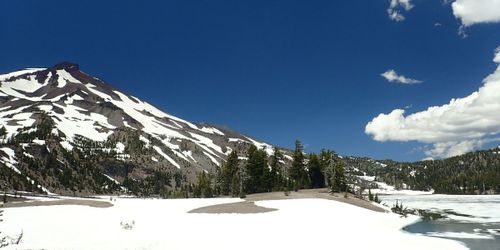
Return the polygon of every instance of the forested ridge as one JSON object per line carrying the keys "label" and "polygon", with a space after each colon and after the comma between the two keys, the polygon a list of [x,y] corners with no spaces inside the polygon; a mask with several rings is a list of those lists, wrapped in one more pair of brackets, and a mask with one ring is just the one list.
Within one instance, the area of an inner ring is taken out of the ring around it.
{"label": "forested ridge", "polygon": [[283,191],[286,193],[290,191],[308,188],[318,188],[329,187],[333,192],[348,191],[348,183],[345,171],[345,163],[338,157],[334,151],[324,149],[318,154],[315,153],[305,154],[302,145],[298,139],[295,143],[295,149],[293,152],[292,162],[290,166],[286,166],[284,160],[284,156],[280,149],[274,148],[272,155],[267,155],[266,151],[257,147],[252,145],[248,150],[245,156],[239,156],[235,151],[231,152],[226,161],[222,166],[216,169],[215,173],[200,172],[196,182],[193,187],[193,197],[200,197],[226,196],[241,197],[245,197],[246,194],[279,191]]}
{"label": "forested ridge", "polygon": [[[184,172],[168,169],[146,168],[143,179],[129,173],[145,164],[144,158],[150,158],[154,150],[146,147],[144,142],[139,139],[140,135],[136,130],[123,129],[104,142],[93,141],[82,137],[75,137],[72,151],[67,150],[58,143],[59,135],[52,133],[54,126],[52,120],[46,119],[42,112],[42,117],[38,123],[9,138],[5,138],[5,128],[0,128],[0,137],[4,150],[12,149],[18,158],[17,168],[24,173],[24,176],[6,166],[0,167],[0,187],[4,190],[23,190],[43,193],[42,187],[67,195],[81,195],[125,192],[140,196],[157,196],[165,198],[229,196],[242,197],[247,194],[254,193],[328,187],[335,191],[352,191],[373,188],[377,188],[375,182],[364,187],[357,176],[374,176],[376,181],[385,182],[399,189],[428,190],[434,189],[435,193],[452,194],[500,194],[500,148],[473,152],[447,159],[412,162],[399,162],[391,160],[375,160],[364,157],[343,157],[330,150],[322,150],[318,153],[305,153],[301,141],[296,141],[294,150],[284,150],[276,147],[269,156],[266,150],[252,145],[246,150],[232,151],[223,164],[210,171],[198,171],[193,181],[189,180]],[[115,151],[118,137],[126,143],[122,154]],[[118,181],[108,178],[107,174],[123,177]],[[4,160],[8,160],[7,151],[2,151],[0,155]]]}
{"label": "forested ridge", "polygon": [[494,148],[494,149],[472,152],[450,158],[438,160],[430,160],[414,162],[398,162],[390,160],[377,161],[387,165],[386,167],[379,167],[371,171],[376,177],[376,181],[382,181],[401,189],[429,190],[433,189],[435,193],[448,194],[500,194],[500,148]]}

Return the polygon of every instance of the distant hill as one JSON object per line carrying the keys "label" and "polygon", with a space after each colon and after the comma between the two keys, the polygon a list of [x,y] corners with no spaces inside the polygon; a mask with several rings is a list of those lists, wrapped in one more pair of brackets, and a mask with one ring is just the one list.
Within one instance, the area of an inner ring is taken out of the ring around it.
{"label": "distant hill", "polygon": [[[374,181],[379,182],[384,182],[398,189],[406,190],[404,189],[420,190],[424,191],[433,190],[437,193],[448,194],[500,194],[500,148],[492,148],[494,149],[473,152],[445,159],[413,162],[398,162],[390,160],[374,160],[369,158],[353,157],[343,157],[351,173],[360,176],[375,176]],[[376,188],[377,185],[365,184],[365,188]]]}

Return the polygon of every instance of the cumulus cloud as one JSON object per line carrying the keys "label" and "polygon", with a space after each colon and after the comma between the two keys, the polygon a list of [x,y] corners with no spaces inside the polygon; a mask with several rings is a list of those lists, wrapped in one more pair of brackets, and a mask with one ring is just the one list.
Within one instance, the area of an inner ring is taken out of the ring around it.
{"label": "cumulus cloud", "polygon": [[500,22],[500,0],[458,0],[452,3],[453,15],[460,20],[465,27],[481,23],[489,23]]}
{"label": "cumulus cloud", "polygon": [[403,75],[399,75],[395,70],[391,69],[381,74],[381,76],[390,82],[395,82],[403,84],[414,84],[421,83],[422,81],[409,78]]}
{"label": "cumulus cloud", "polygon": [[[448,104],[430,107],[426,110],[405,116],[405,109],[396,109],[387,114],[383,113],[372,119],[365,127],[365,133],[371,136],[377,141],[415,141],[432,144],[432,148],[423,151],[429,157],[448,157],[465,153],[478,148],[487,143],[500,140],[500,65],[495,71],[483,80],[483,85],[478,90],[463,98],[452,99]],[[495,51],[494,62],[500,64],[500,47]]]}
{"label": "cumulus cloud", "polygon": [[387,12],[390,19],[398,22],[401,21],[405,20],[405,18],[402,13],[404,11],[408,12],[407,11],[411,10],[414,6],[411,4],[411,0],[390,0],[390,3]]}

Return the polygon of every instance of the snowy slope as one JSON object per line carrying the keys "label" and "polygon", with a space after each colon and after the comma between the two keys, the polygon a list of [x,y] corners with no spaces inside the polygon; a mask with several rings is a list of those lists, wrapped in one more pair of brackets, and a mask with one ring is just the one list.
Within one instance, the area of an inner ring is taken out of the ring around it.
{"label": "snowy slope", "polygon": [[190,168],[196,172],[202,169],[209,170],[221,165],[229,153],[235,149],[242,153],[252,144],[265,149],[268,153],[272,153],[272,146],[224,128],[220,128],[204,124],[200,125],[178,118],[162,111],[148,103],[126,94],[101,80],[80,71],[79,66],[71,63],[62,63],[50,68],[31,68],[0,75],[0,127],[4,126],[8,133],[7,138],[20,133],[27,133],[35,127],[43,115],[49,116],[55,125],[54,134],[60,137],[59,145],[68,151],[74,147],[75,136],[82,136],[94,141],[118,140],[116,152],[120,154],[121,159],[136,160],[126,152],[128,140],[122,133],[118,136],[117,131],[134,130],[140,132],[140,137],[146,148],[151,149],[151,155],[145,160],[141,158],[141,164],[161,168],[181,169]]}

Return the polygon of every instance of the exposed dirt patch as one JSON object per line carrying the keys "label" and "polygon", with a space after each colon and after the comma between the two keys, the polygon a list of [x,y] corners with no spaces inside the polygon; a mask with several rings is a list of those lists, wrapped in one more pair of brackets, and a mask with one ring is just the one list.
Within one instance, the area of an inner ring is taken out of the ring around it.
{"label": "exposed dirt patch", "polygon": [[253,194],[247,196],[243,202],[215,205],[199,208],[189,211],[189,213],[259,213],[275,211],[276,209],[262,207],[255,205],[254,201],[274,200],[297,199],[315,198],[322,199],[333,200],[346,203],[367,209],[378,212],[385,212],[385,210],[365,200],[360,199],[350,195],[346,199],[343,193],[336,193],[332,194],[326,189],[308,189],[306,190],[300,190],[297,192],[290,192],[286,196],[284,192],[276,192]]}
{"label": "exposed dirt patch", "polygon": [[[24,197],[16,196],[12,196],[8,195],[6,196],[5,197],[7,202],[12,202],[27,201],[28,199]],[[2,195],[0,199],[0,202],[3,202],[4,196]]]}
{"label": "exposed dirt patch", "polygon": [[46,201],[36,200],[17,202],[6,203],[2,205],[5,208],[23,207],[40,206],[45,206],[66,205],[80,205],[93,207],[100,208],[105,208],[113,206],[110,202],[104,201],[93,200],[73,199],[58,199],[56,200],[52,200]]}
{"label": "exposed dirt patch", "polygon": [[232,203],[225,204],[215,205],[204,207],[199,208],[189,211],[189,213],[213,213],[217,214],[224,213],[238,213],[242,214],[257,213],[261,213],[275,211],[278,209],[257,206],[254,202],[246,201],[242,202]]}

